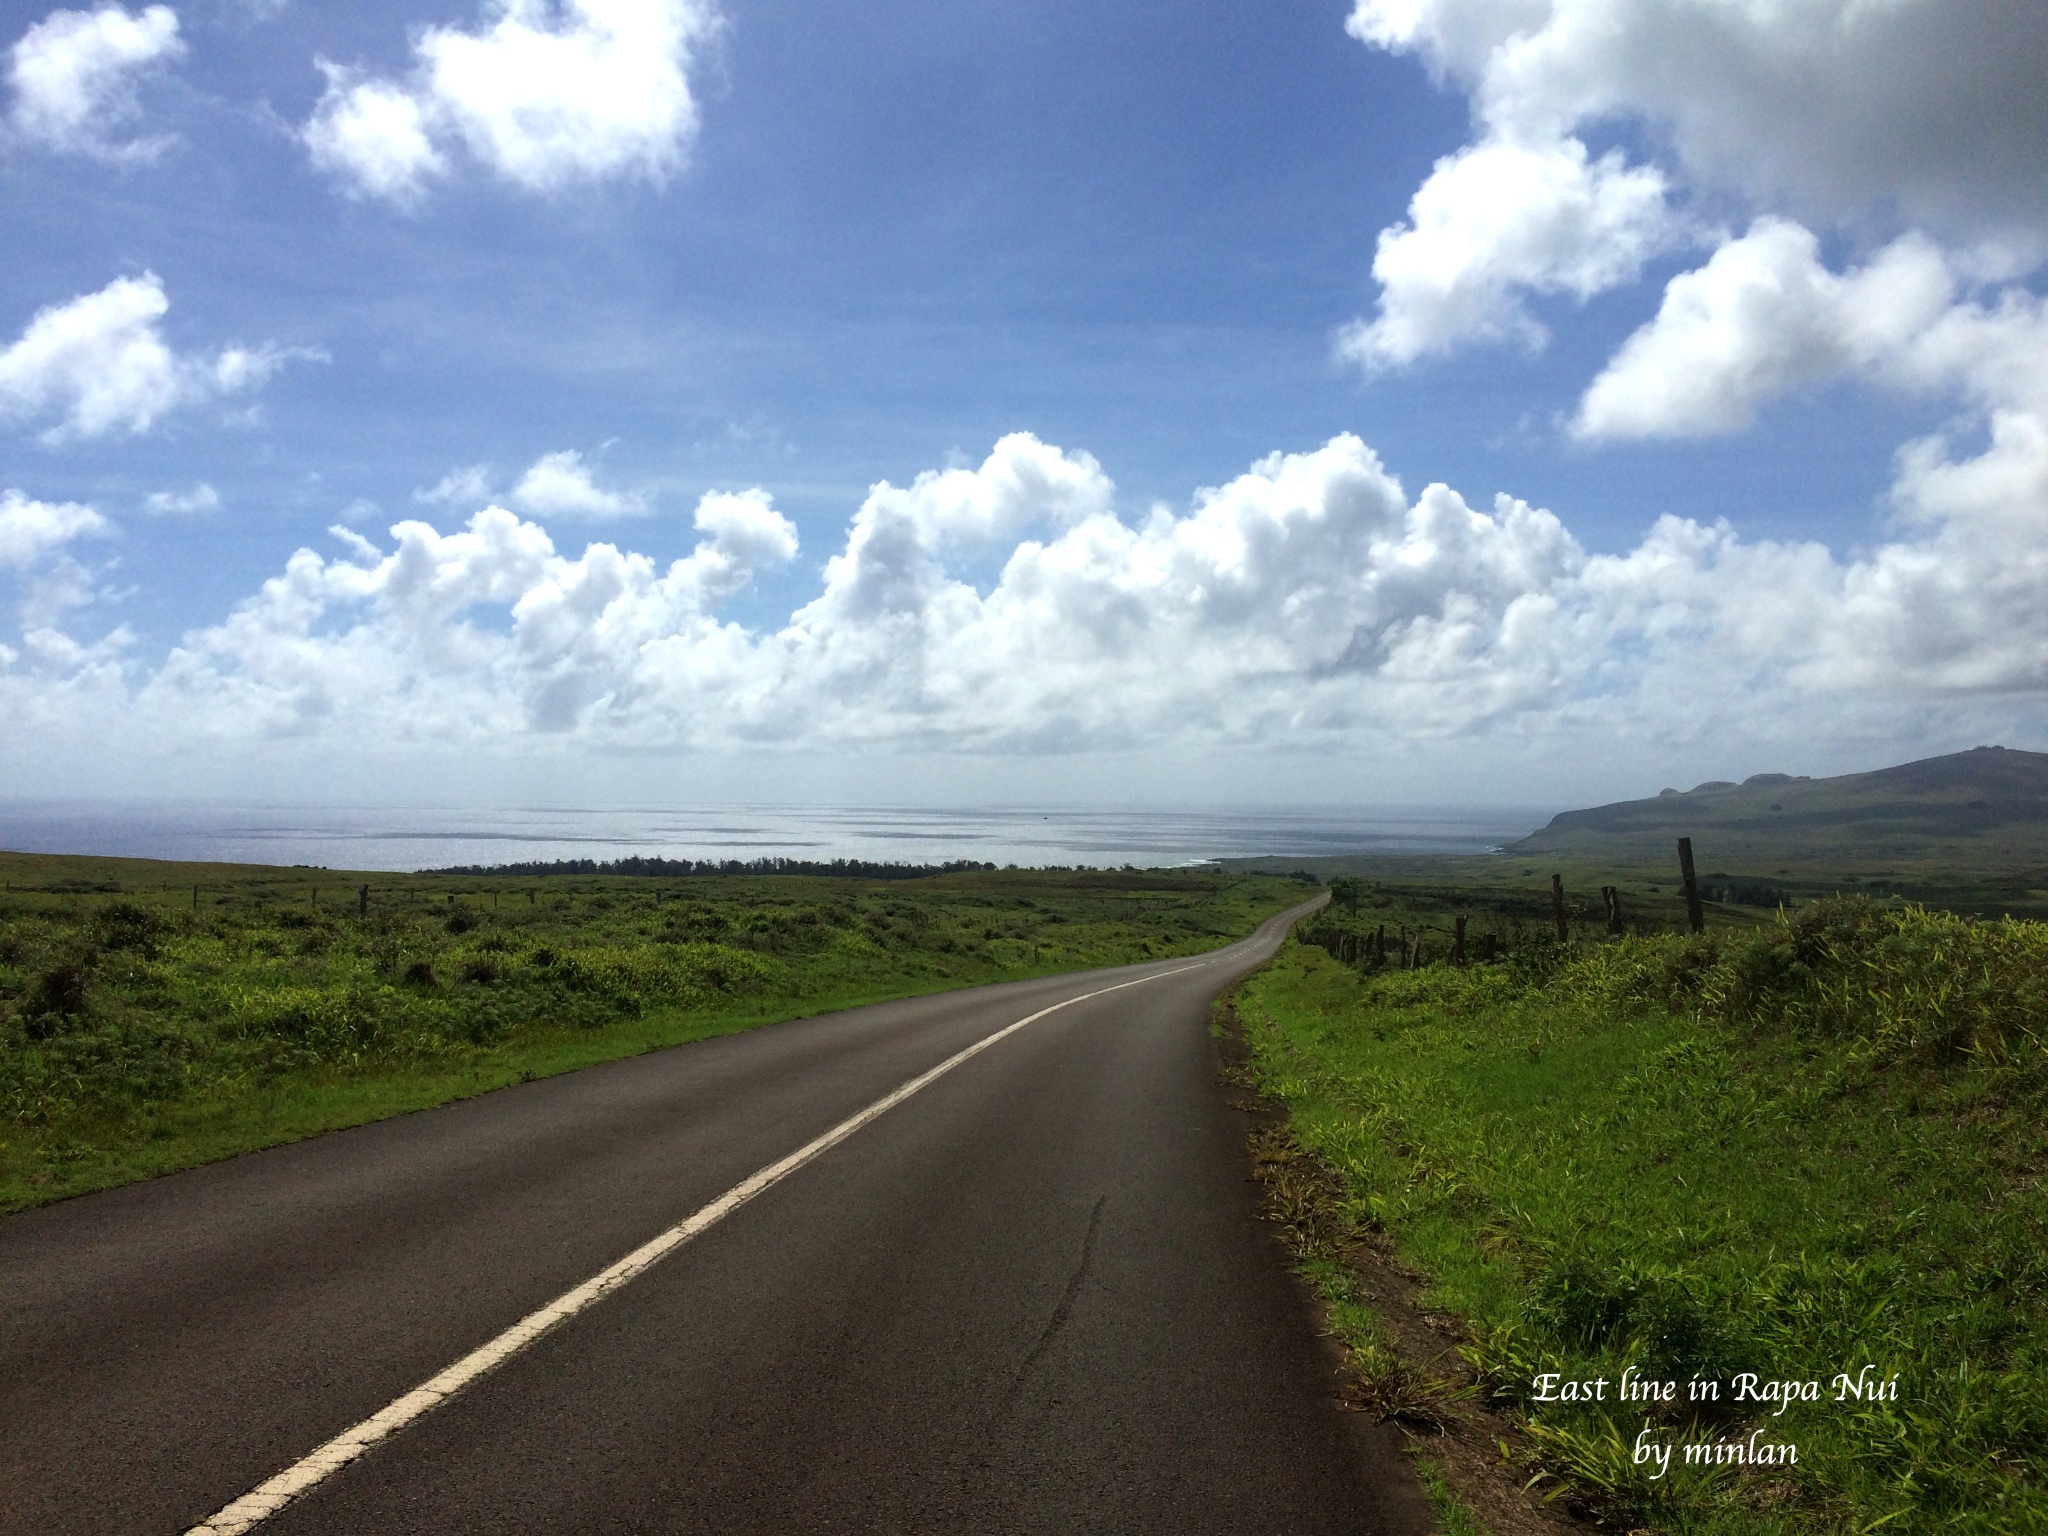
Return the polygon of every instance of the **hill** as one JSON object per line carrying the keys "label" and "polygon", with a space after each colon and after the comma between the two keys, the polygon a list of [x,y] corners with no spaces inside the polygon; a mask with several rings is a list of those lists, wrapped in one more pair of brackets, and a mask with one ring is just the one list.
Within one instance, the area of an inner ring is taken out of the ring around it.
{"label": "hill", "polygon": [[1543,829],[1504,850],[1513,855],[1548,854],[1623,861],[1669,862],[1676,837],[1692,837],[1702,870],[1741,862],[1755,867],[1940,863],[2006,868],[2048,862],[2048,754],[1994,747],[1984,747],[1859,774],[1817,779],[1766,772],[1737,783],[1711,780],[1685,792],[1666,788],[1656,797],[1561,813]]}

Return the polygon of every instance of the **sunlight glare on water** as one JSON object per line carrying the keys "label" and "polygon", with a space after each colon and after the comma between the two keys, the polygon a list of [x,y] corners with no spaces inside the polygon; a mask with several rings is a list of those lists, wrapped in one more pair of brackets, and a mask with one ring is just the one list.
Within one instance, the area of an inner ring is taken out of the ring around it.
{"label": "sunlight glare on water", "polygon": [[950,809],[782,807],[393,809],[41,802],[0,805],[0,848],[15,851],[376,870],[407,870],[569,859],[613,860],[634,855],[717,860],[780,857],[807,860],[853,859],[919,864],[971,859],[1001,865],[1175,866],[1214,858],[1434,852],[1480,854],[1534,830],[1548,817],[1544,811],[1413,809]]}

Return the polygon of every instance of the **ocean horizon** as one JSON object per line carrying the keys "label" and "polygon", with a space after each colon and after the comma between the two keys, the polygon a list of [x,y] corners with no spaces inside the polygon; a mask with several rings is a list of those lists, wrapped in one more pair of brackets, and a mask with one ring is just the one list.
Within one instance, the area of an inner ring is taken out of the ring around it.
{"label": "ocean horizon", "polygon": [[0,801],[0,848],[8,851],[391,872],[574,859],[613,860],[634,856],[713,860],[773,858],[935,864],[968,859],[1000,865],[1174,867],[1227,858],[1490,852],[1544,824],[1549,810],[1412,808],[933,808],[758,805],[584,808],[552,806],[498,808],[235,805],[200,802]]}

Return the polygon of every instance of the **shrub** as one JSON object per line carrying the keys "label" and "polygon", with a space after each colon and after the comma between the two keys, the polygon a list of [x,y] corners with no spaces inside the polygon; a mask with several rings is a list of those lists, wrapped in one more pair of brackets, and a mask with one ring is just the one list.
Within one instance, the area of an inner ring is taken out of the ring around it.
{"label": "shrub", "polygon": [[167,1099],[185,1087],[188,1046],[177,1034],[132,1019],[79,1020],[79,1027],[50,1035],[31,1048],[0,1051],[0,1111],[25,1124],[36,1124],[75,1109],[101,1110]]}
{"label": "shrub", "polygon": [[1781,1023],[1804,1032],[1867,1043],[1881,1056],[1973,1054],[1993,1061],[2022,1056],[2040,1063],[2043,1021],[2048,1018],[2048,925],[2009,919],[1988,923],[1917,908],[1883,909],[1859,897],[1813,903],[1749,942],[1705,980],[1700,1001],[1711,1013],[1733,1024]]}
{"label": "shrub", "polygon": [[650,1004],[671,1003],[692,1006],[707,1002],[711,993],[739,994],[759,991],[771,973],[771,963],[730,944],[695,944],[674,946],[590,946],[556,957],[553,973],[568,988],[600,998],[629,1015]]}
{"label": "shrub", "polygon": [[389,1054],[400,1045],[399,1037],[409,1022],[407,1009],[421,1007],[388,990],[353,988],[339,992],[313,987],[289,987],[271,991],[242,993],[232,999],[224,1035],[255,1047],[274,1063],[327,1064],[359,1062],[367,1057]]}
{"label": "shrub", "polygon": [[1774,1023],[1817,1036],[1861,1042],[1880,1057],[1976,1055],[1992,1061],[2021,1057],[2042,1065],[2043,1021],[2048,1019],[2048,925],[2010,919],[1987,923],[1917,908],[1881,908],[1862,897],[1825,899],[1788,913],[1762,932],[1731,943],[1713,936],[1623,938],[1578,955],[1536,982],[1552,1000],[1614,1005],[1661,1005],[1675,1012],[1697,1009],[1709,1018],[1740,1028]]}
{"label": "shrub", "polygon": [[[74,959],[57,963],[39,973],[32,982],[26,1002],[25,1012],[31,1020],[48,1021],[85,1014],[88,1004],[89,967],[84,961]],[[31,1035],[38,1035],[38,1031],[32,1028]]]}
{"label": "shrub", "polygon": [[112,951],[133,950],[152,958],[157,954],[159,940],[171,925],[160,915],[131,902],[121,901],[109,904],[95,913],[88,927],[89,940],[99,948]]}

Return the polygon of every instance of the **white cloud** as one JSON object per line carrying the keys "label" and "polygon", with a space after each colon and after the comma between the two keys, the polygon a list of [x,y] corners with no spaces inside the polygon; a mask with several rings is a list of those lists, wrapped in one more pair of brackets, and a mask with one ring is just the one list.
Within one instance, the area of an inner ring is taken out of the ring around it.
{"label": "white cloud", "polygon": [[140,113],[135,89],[140,78],[187,52],[172,8],[158,3],[134,14],[115,4],[92,11],[57,10],[29,28],[10,50],[10,76],[14,97],[9,119],[17,135],[48,148],[116,160],[150,159],[165,146],[162,138],[120,140],[116,133]]}
{"label": "white cloud", "polygon": [[448,163],[429,137],[429,107],[407,89],[386,81],[365,78],[321,60],[329,88],[302,133],[315,166],[339,177],[353,196],[382,197],[407,206],[417,202],[428,179],[445,171]]}
{"label": "white cloud", "polygon": [[90,506],[76,503],[50,503],[28,499],[20,490],[11,488],[0,493],[0,568],[26,568],[78,537],[104,532],[108,526],[106,520]]}
{"label": "white cloud", "polygon": [[430,504],[479,506],[490,500],[493,494],[491,477],[487,466],[480,464],[453,468],[433,486],[414,491],[415,500]]}
{"label": "white cloud", "polygon": [[31,420],[54,415],[59,419],[42,434],[46,442],[147,431],[171,411],[259,387],[289,358],[319,355],[265,345],[254,348],[231,346],[210,357],[175,355],[158,327],[170,304],[155,273],[114,280],[103,290],[37,311],[20,338],[0,354],[0,419]]}
{"label": "white cloud", "polygon": [[[601,736],[650,707],[650,694],[725,696],[751,656],[745,634],[713,617],[714,603],[745,585],[760,567],[795,555],[796,532],[761,493],[707,495],[696,516],[704,537],[692,554],[660,570],[650,558],[598,542],[573,561],[561,556],[543,529],[497,507],[478,512],[460,532],[443,535],[424,523],[402,522],[390,531],[397,548],[385,556],[353,537],[354,560],[327,562],[305,549],[223,624],[188,636],[148,685],[137,705],[146,716],[172,719],[196,710],[204,731],[226,735],[304,735],[382,718],[376,734],[439,742],[473,741],[478,730],[506,739],[579,730]],[[504,627],[474,623],[478,608],[494,609],[509,621]]]}
{"label": "white cloud", "polygon": [[1760,405],[1784,392],[1875,363],[1936,319],[1950,304],[1955,284],[1941,253],[1921,238],[1905,237],[1860,272],[1838,277],[1821,265],[1817,238],[1798,224],[1767,218],[1719,248],[1705,266],[1671,280],[1657,316],[1629,339],[1587,391],[1574,430],[1586,438],[1691,437],[1729,432],[1749,425]]}
{"label": "white cloud", "polygon": [[186,515],[217,510],[223,504],[220,495],[210,483],[200,482],[184,492],[163,491],[152,493],[146,498],[145,507],[151,514],[166,515]]}
{"label": "white cloud", "polygon": [[[1380,314],[1340,333],[1340,351],[1370,367],[1403,363],[1473,341],[1541,340],[1523,294],[1586,295],[1636,281],[1647,258],[1702,236],[1670,209],[1727,206],[1867,238],[1872,230],[1914,234],[1951,252],[1956,269],[2013,276],[2048,256],[2048,94],[2039,89],[2040,60],[2048,55],[2048,7],[1960,5],[1924,0],[1356,0],[1348,29],[1368,45],[1413,53],[1470,92],[1477,128],[1474,144],[1443,160],[1416,195],[1407,223],[1384,231],[1373,270],[1381,285]],[[1761,239],[1731,252],[1707,280],[1674,289],[1667,336],[1688,307],[1731,297],[1741,261],[1775,256]],[[1589,162],[1584,134],[1632,124],[1656,162],[1629,166],[1617,150]],[[1764,375],[1787,368],[1779,389],[1826,376],[1813,357],[1781,349],[1778,361],[1756,359]],[[1830,300],[1877,307],[1895,297],[1873,281]]]}
{"label": "white cloud", "polygon": [[1705,266],[1672,279],[1657,316],[1628,340],[1584,395],[1573,430],[1590,439],[1706,436],[1748,426],[1760,406],[1790,390],[1853,374],[1891,387],[1922,392],[1958,389],[1986,412],[2022,412],[2048,422],[2048,331],[2040,302],[2022,290],[2009,291],[1993,308],[1956,299],[1960,281],[1946,255],[1920,235],[1903,236],[1862,267],[1838,276],[1823,265],[1815,236],[1789,221],[1767,218],[1719,248]]}
{"label": "white cloud", "polygon": [[721,24],[711,0],[502,0],[493,0],[479,30],[429,27],[414,41],[414,68],[400,81],[323,64],[329,87],[303,134],[316,164],[336,175],[356,194],[414,203],[431,179],[446,173],[457,145],[498,176],[528,191],[553,192],[571,184],[625,178],[661,181],[681,164],[698,128],[698,110],[688,76],[697,54]]}
{"label": "white cloud", "polygon": [[529,467],[511,493],[511,501],[522,510],[539,516],[608,517],[637,515],[648,510],[644,499],[636,495],[605,490],[596,485],[590,469],[576,450],[567,450],[546,454]]}
{"label": "white cloud", "polygon": [[[305,549],[221,623],[191,632],[153,672],[43,622],[0,669],[0,706],[41,720],[76,682],[95,701],[79,728],[93,738],[259,753],[283,737],[390,752],[813,753],[1367,752],[1436,739],[1495,744],[1494,753],[1545,740],[1802,742],[1921,729],[1929,718],[2037,721],[2048,682],[2048,438],[2037,412],[1999,411],[1987,449],[1961,459],[1941,440],[1917,445],[1900,460],[1897,533],[1854,559],[1813,544],[1742,540],[1732,528],[1666,517],[1624,553],[1591,555],[1556,515],[1504,495],[1477,507],[1443,484],[1410,495],[1358,438],[1344,435],[1311,452],[1273,455],[1185,507],[1118,516],[1113,485],[1093,459],[1015,434],[979,464],[876,485],[858,507],[815,595],[778,624],[750,630],[719,616],[721,603],[798,550],[795,530],[761,490],[703,497],[695,551],[667,566],[606,541],[566,554],[539,524],[491,506],[451,532],[400,522],[387,549],[338,527],[349,555],[332,561]],[[2040,315],[1949,312],[1908,350],[1938,349],[1967,388],[1997,387]],[[975,584],[991,545],[1004,554],[998,574]],[[79,682],[57,662],[75,648]]]}
{"label": "white cloud", "polygon": [[[1369,45],[1411,52],[1471,93],[1476,142],[1441,163],[1379,246],[1380,313],[1340,334],[1340,350],[1371,368],[1403,363],[1474,340],[1541,340],[1526,295],[1584,295],[1637,281],[1647,257],[1706,235],[1692,209],[1748,209],[1747,232],[1714,236],[1708,260],[1669,281],[1657,312],[1618,350],[1581,398],[1570,428],[1583,441],[1698,437],[1741,430],[1776,398],[1850,378],[1884,389],[1961,399],[1989,446],[1962,458],[1951,435],[1903,447],[1891,496],[1901,535],[1850,562],[1812,545],[1743,544],[1729,529],[1663,522],[1630,554],[1588,559],[1573,582],[1531,592],[1573,635],[1559,686],[1592,687],[1599,669],[1628,656],[1636,691],[1599,689],[1561,710],[1656,711],[1648,680],[1666,676],[1674,697],[1736,699],[1762,719],[1798,700],[2030,696],[2048,684],[2048,305],[2013,280],[2048,255],[2048,95],[2037,88],[2048,45],[2048,8],[1882,0],[1356,0],[1349,29]],[[1632,126],[1650,164],[1587,160],[1580,135]],[[1835,234],[1854,255],[1831,269],[1816,231]],[[1692,674],[1670,659],[1690,650]]]}
{"label": "white cloud", "polygon": [[1627,167],[1618,151],[1592,160],[1582,142],[1566,138],[1532,144],[1492,138],[1441,160],[1411,201],[1408,222],[1381,232],[1372,271],[1382,290],[1378,318],[1354,323],[1339,336],[1340,353],[1369,366],[1404,364],[1467,342],[1512,339],[1534,348],[1545,334],[1520,301],[1524,291],[1585,298],[1636,280],[1645,262],[1682,239],[1681,225],[1666,206],[1666,179],[1652,167]]}
{"label": "white cloud", "polygon": [[[985,749],[1067,749],[1165,739],[1245,737],[1338,729],[1375,712],[1370,698],[1455,670],[1486,700],[1508,700],[1527,689],[1524,671],[1489,659],[1504,611],[1527,584],[1549,582],[1578,558],[1554,517],[1506,502],[1489,518],[1436,486],[1412,506],[1372,452],[1348,435],[1311,454],[1271,456],[1228,485],[1201,493],[1185,517],[1158,507],[1135,528],[1112,514],[1110,484],[1093,462],[1020,436],[1006,439],[980,470],[921,477],[908,493],[880,485],[855,516],[845,551],[827,564],[824,592],[763,646],[784,678],[779,711],[760,720],[771,731],[820,730],[833,737]],[[932,492],[965,490],[977,480],[983,502],[1000,505],[1000,486],[1038,488],[1010,525],[1044,531],[1017,544],[986,597],[946,569]],[[1415,720],[1471,711],[1472,695],[1440,689]]]}
{"label": "white cloud", "polygon": [[1690,181],[1823,223],[1887,209],[1949,241],[2001,236],[2036,242],[2048,237],[2048,94],[2040,90],[2040,61],[2048,55],[2048,10],[2038,5],[1958,5],[1947,0],[1357,0],[1348,27],[1373,46],[1413,52],[1469,88],[1488,131],[1554,138],[1587,123],[1633,118],[1653,125]]}
{"label": "white cloud", "polygon": [[692,522],[699,531],[710,535],[709,549],[720,563],[721,576],[705,578],[720,595],[744,585],[755,569],[785,563],[794,558],[800,545],[794,524],[773,509],[771,496],[759,487],[736,493],[710,492],[701,497]]}

